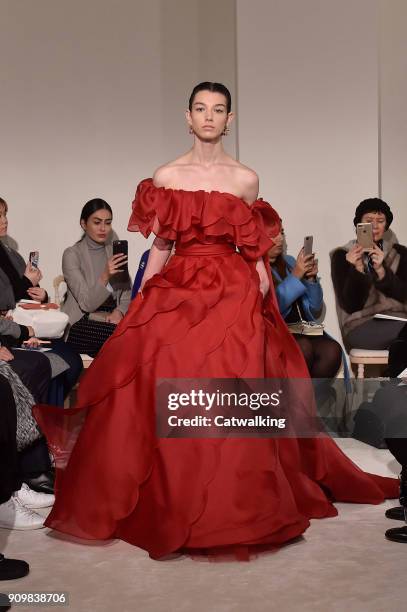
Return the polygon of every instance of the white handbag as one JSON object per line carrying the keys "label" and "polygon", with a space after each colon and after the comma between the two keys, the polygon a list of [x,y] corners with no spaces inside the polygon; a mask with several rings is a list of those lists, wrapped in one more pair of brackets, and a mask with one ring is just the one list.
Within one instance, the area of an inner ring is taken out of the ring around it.
{"label": "white handbag", "polygon": [[48,309],[42,308],[34,310],[26,310],[20,307],[20,304],[29,302],[27,299],[18,303],[15,308],[11,313],[13,321],[21,325],[32,327],[37,338],[61,338],[64,334],[65,329],[69,320],[68,314],[62,312],[58,309]]}

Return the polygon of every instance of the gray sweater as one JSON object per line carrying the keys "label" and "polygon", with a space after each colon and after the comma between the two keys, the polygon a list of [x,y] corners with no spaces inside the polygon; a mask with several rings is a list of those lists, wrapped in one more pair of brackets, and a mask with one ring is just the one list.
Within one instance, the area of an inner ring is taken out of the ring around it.
{"label": "gray sweater", "polygon": [[99,278],[107,261],[112,255],[112,241],[115,237],[114,233],[110,240],[103,245],[99,245],[86,237],[64,251],[62,262],[62,270],[67,286],[67,293],[65,301],[61,308],[69,317],[70,326],[82,318],[83,314],[96,312],[111,295],[116,303],[119,310],[125,315],[131,300],[131,285],[130,278],[124,281],[120,281],[112,277],[110,284],[113,290],[112,292],[100,282]]}

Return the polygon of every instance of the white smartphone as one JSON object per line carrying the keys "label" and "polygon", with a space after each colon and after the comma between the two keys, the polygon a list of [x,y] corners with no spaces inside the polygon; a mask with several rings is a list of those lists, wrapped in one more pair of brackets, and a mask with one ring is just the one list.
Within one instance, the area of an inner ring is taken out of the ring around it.
{"label": "white smartphone", "polygon": [[357,243],[362,246],[364,251],[368,251],[374,247],[373,232],[373,227],[372,223],[357,223]]}
{"label": "white smartphone", "polygon": [[304,252],[304,256],[307,256],[312,254],[313,252],[313,237],[312,235],[310,236],[305,236],[304,239],[304,247],[303,245]]}

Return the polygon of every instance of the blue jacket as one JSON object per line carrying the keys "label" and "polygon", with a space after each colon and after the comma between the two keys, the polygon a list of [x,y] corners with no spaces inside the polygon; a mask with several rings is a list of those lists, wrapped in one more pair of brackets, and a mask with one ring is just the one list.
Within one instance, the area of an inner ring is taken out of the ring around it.
{"label": "blue jacket", "polygon": [[[319,316],[323,305],[323,292],[319,281],[313,282],[303,279],[299,279],[291,273],[296,263],[296,259],[289,255],[283,255],[286,264],[287,276],[282,280],[277,270],[271,266],[273,275],[278,281],[275,290],[280,312],[285,319],[291,311],[293,303],[298,299],[300,300],[302,309],[307,321],[315,321],[315,318]],[[342,349],[342,359],[343,363],[345,384],[348,391],[350,391],[350,375],[345,354]]]}
{"label": "blue jacket", "polygon": [[273,276],[277,279],[278,283],[275,289],[280,311],[285,319],[291,311],[293,303],[299,299],[303,311],[306,316],[306,320],[313,321],[318,317],[322,309],[323,303],[323,292],[319,281],[314,282],[303,279],[299,279],[290,272],[294,267],[296,262],[295,258],[289,255],[283,255],[286,264],[287,276],[282,280],[276,268],[272,267]]}

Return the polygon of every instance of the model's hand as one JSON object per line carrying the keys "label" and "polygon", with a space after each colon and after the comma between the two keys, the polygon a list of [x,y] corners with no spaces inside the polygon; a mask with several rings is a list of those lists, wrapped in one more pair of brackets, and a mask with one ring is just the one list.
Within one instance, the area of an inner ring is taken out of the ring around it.
{"label": "model's hand", "polygon": [[42,274],[40,270],[39,269],[34,267],[28,262],[25,269],[24,276],[25,276],[29,279],[33,286],[37,286],[42,278]]}
{"label": "model's hand", "polygon": [[13,354],[5,347],[4,346],[0,346],[0,360],[8,362],[13,360],[14,358]]}
{"label": "model's hand", "polygon": [[305,276],[307,280],[315,280],[318,274],[318,259],[314,258],[313,261],[311,269],[305,273]]}
{"label": "model's hand", "polygon": [[111,277],[121,271],[127,262],[128,259],[126,255],[122,254],[117,254],[109,258],[107,262],[104,270],[101,276],[102,284],[106,285]]}
{"label": "model's hand", "polygon": [[106,318],[106,322],[110,323],[117,324],[122,320],[123,316],[122,312],[118,309],[116,307]]}
{"label": "model's hand", "polygon": [[45,289],[38,287],[32,287],[27,290],[28,295],[34,300],[40,302],[45,302],[47,298],[47,294],[45,290]]}
{"label": "model's hand", "polygon": [[299,253],[297,257],[296,263],[293,269],[292,274],[298,278],[301,279],[307,274],[311,271],[314,265],[314,254],[304,255],[304,249],[302,248]]}
{"label": "model's hand", "polygon": [[385,270],[383,264],[384,256],[384,252],[375,244],[373,248],[369,250],[369,255],[372,262],[374,268],[378,276],[379,280],[383,279],[385,275]]}

